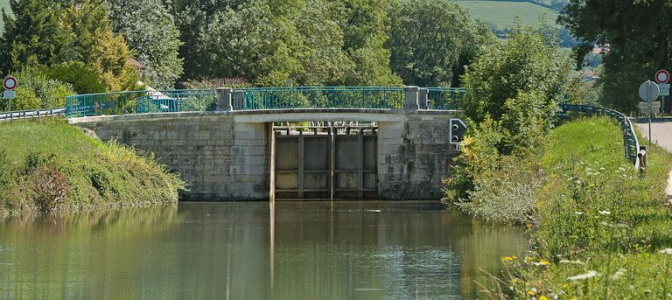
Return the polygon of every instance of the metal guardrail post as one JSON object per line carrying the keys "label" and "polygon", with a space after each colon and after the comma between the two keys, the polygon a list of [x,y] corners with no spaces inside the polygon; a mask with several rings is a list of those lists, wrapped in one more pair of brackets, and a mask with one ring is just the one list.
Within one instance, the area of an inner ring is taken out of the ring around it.
{"label": "metal guardrail post", "polygon": [[645,146],[641,146],[638,152],[637,157],[639,163],[639,167],[640,175],[644,177],[645,175],[646,177],[647,169],[647,158],[646,160],[647,151]]}

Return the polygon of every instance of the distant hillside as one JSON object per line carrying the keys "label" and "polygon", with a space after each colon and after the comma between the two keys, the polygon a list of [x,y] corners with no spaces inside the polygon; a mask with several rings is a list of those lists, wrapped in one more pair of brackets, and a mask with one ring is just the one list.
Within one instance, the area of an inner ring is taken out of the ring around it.
{"label": "distant hillside", "polygon": [[546,19],[549,24],[555,24],[558,15],[557,11],[551,9],[538,4],[534,4],[529,2],[517,1],[478,1],[462,0],[456,2],[469,10],[472,17],[494,24],[500,30],[513,27],[514,23],[514,16],[517,15],[521,18],[523,25],[528,25],[535,24],[541,15],[546,14]]}

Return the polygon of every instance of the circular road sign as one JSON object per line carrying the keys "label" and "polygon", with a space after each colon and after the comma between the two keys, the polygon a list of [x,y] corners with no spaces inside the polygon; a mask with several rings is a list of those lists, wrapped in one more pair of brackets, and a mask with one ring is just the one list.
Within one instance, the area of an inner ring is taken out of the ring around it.
{"label": "circular road sign", "polygon": [[658,97],[660,93],[660,89],[657,84],[654,83],[649,80],[648,80],[642,84],[639,89],[639,94],[642,100],[647,101],[653,101],[658,98]]}
{"label": "circular road sign", "polygon": [[657,83],[662,84],[663,84],[667,83],[670,79],[670,74],[668,71],[664,70],[659,70],[655,75],[655,79]]}
{"label": "circular road sign", "polygon": [[14,77],[8,76],[10,77],[6,77],[3,82],[3,85],[6,90],[11,90],[15,89],[18,83],[17,79]]}

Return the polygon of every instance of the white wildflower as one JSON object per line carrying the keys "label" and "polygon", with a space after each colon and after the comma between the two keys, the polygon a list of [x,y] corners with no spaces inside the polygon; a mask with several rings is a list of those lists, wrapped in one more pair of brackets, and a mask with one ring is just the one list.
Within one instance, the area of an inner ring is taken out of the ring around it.
{"label": "white wildflower", "polygon": [[568,277],[567,280],[571,281],[582,280],[588,279],[596,276],[599,275],[596,271],[590,270],[586,273]]}
{"label": "white wildflower", "polygon": [[602,210],[604,211],[599,211],[599,214],[602,215],[609,215],[611,214],[610,211],[606,210]]}
{"label": "white wildflower", "polygon": [[603,222],[600,223],[601,225],[612,228],[626,228],[630,227],[626,224],[614,224],[603,221]]}
{"label": "white wildflower", "polygon": [[626,270],[622,268],[620,269],[609,278],[612,280],[617,280],[619,279],[625,274]]}
{"label": "white wildflower", "polygon": [[585,213],[583,212],[576,211],[575,214],[576,215],[582,215]]}
{"label": "white wildflower", "polygon": [[585,263],[577,260],[576,261],[572,261],[563,259],[562,261],[561,259],[559,263],[564,264],[570,264],[585,265]]}
{"label": "white wildflower", "polygon": [[672,248],[665,248],[667,249],[663,249],[658,252],[661,254],[672,255]]}

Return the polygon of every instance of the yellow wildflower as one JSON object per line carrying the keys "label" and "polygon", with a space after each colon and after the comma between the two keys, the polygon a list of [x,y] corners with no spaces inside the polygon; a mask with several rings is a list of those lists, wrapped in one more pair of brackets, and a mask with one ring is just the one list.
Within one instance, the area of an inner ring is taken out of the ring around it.
{"label": "yellow wildflower", "polygon": [[530,290],[526,293],[529,295],[534,296],[536,293],[532,290]]}
{"label": "yellow wildflower", "polygon": [[506,262],[514,260],[518,259],[517,258],[516,256],[504,256],[506,257],[502,257],[501,260],[502,262]]}
{"label": "yellow wildflower", "polygon": [[548,300],[547,297],[542,295],[542,296],[539,297],[538,300]]}
{"label": "yellow wildflower", "polygon": [[541,259],[541,260],[538,261],[540,262],[534,262],[532,263],[536,266],[546,266],[550,265],[550,261],[549,261],[545,259]]}

